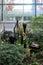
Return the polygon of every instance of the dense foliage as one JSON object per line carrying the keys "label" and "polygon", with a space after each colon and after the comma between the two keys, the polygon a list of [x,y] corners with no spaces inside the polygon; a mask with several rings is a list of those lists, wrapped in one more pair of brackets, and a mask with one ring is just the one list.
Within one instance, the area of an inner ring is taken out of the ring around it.
{"label": "dense foliage", "polygon": [[[43,15],[41,17],[40,16],[32,18],[31,22],[29,24],[27,24],[26,25],[24,24],[22,25],[21,23],[20,26],[18,27],[17,32],[14,33],[14,35],[12,35],[13,33],[8,31],[4,31],[4,33],[2,34],[1,39],[2,40],[2,43],[0,44],[0,65],[41,65],[41,63],[43,63],[42,61],[43,61]],[[16,42],[15,42],[15,38],[17,38]],[[15,33],[17,33],[15,34]],[[16,37],[14,38],[14,37]],[[11,40],[9,41],[9,40]],[[6,43],[4,44],[4,43]],[[27,27],[26,26],[27,26]],[[23,28],[24,27],[24,28]],[[15,36],[16,35],[16,36]],[[12,41],[13,41],[13,42]],[[37,52],[36,52],[37,51]],[[42,60],[42,61],[41,61]]]}
{"label": "dense foliage", "polygon": [[31,19],[31,28],[36,32],[41,34],[42,36],[43,34],[43,15],[41,15],[36,17],[35,17]]}
{"label": "dense foliage", "polygon": [[43,49],[43,15],[39,15],[41,16],[34,17],[32,18],[30,23],[30,27],[32,31],[33,32],[39,35],[40,37],[39,42],[40,40],[41,45],[41,49]]}
{"label": "dense foliage", "polygon": [[33,63],[29,65],[41,65],[41,64],[37,62],[33,62]]}
{"label": "dense foliage", "polygon": [[22,65],[23,64],[22,60],[23,61],[25,54],[24,56],[24,51],[22,46],[20,45],[14,45],[10,44],[12,45],[8,44],[6,44],[2,45],[1,43],[0,48],[0,65]]}

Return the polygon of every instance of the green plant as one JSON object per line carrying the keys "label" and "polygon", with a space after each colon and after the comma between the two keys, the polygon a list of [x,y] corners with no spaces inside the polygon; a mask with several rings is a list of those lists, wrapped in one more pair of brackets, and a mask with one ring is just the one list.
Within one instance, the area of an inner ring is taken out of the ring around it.
{"label": "green plant", "polygon": [[37,62],[34,62],[29,65],[41,65],[41,64]]}
{"label": "green plant", "polygon": [[25,56],[23,47],[20,45],[7,44],[3,44],[3,46],[1,43],[0,48],[0,65],[22,65],[24,63],[22,62]]}
{"label": "green plant", "polygon": [[42,16],[38,16],[31,19],[31,28],[36,32],[41,34],[42,36],[43,33],[39,31],[42,31],[43,29],[43,14]]}
{"label": "green plant", "polygon": [[[43,49],[43,15],[39,15],[41,16],[34,17],[32,18],[30,24],[31,24],[30,27],[33,33],[35,33],[39,34],[40,37],[39,40],[41,44],[41,46],[40,44],[42,51]],[[34,39],[35,39],[35,38],[34,37]]]}
{"label": "green plant", "polygon": [[36,54],[33,52],[31,55],[31,60],[34,61],[35,61]]}

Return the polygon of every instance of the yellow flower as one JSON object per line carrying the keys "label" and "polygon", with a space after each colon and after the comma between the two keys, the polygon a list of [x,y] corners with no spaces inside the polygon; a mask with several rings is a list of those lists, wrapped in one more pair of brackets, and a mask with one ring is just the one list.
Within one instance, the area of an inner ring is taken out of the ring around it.
{"label": "yellow flower", "polygon": [[30,29],[26,29],[26,34],[30,33]]}
{"label": "yellow flower", "polygon": [[19,24],[18,28],[18,32],[22,34],[23,34],[23,28],[22,24]]}
{"label": "yellow flower", "polygon": [[26,56],[30,56],[30,48],[26,48],[25,50]]}

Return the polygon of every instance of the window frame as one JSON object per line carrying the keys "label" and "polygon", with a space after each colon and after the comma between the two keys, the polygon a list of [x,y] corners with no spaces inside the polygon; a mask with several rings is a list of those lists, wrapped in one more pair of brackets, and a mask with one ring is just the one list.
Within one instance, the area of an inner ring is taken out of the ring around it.
{"label": "window frame", "polygon": [[[43,3],[37,3],[36,0],[35,1],[34,3],[26,4],[19,4],[21,3],[15,4],[9,4],[3,3],[4,0],[2,0],[2,2],[0,5],[2,5],[2,8],[1,19],[3,22],[3,6],[6,5],[24,5],[22,6],[27,5],[35,5],[35,18],[37,15],[37,6],[39,5],[43,5]],[[23,11],[23,13],[24,13],[24,12]],[[24,15],[23,14],[23,16],[24,16]]]}

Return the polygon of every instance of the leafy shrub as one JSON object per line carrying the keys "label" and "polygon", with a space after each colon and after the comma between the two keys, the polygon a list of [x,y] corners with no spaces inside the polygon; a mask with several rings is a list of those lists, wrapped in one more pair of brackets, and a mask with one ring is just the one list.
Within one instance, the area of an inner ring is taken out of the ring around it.
{"label": "leafy shrub", "polygon": [[34,62],[29,65],[41,65],[41,64],[37,62]]}
{"label": "leafy shrub", "polygon": [[31,56],[31,60],[34,61],[35,61],[36,54],[33,52]]}
{"label": "leafy shrub", "polygon": [[23,61],[25,54],[24,56],[24,51],[22,46],[18,45],[12,45],[14,44],[9,45],[11,44],[8,44],[4,45],[6,44],[2,45],[1,43],[0,48],[0,65],[22,65],[23,64],[22,60]]}

